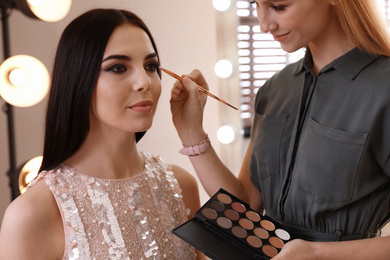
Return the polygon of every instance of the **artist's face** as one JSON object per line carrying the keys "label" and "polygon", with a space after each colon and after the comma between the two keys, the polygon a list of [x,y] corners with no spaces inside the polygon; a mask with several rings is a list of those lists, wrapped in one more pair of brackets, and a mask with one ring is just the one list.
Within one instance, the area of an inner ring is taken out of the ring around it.
{"label": "artist's face", "polygon": [[320,44],[332,28],[329,26],[331,19],[334,19],[333,9],[331,8],[333,0],[256,0],[257,11],[257,15],[260,22],[260,28],[262,32],[270,32],[276,41],[280,42],[282,49],[288,52],[292,52],[308,45],[309,43]]}
{"label": "artist's face", "polygon": [[138,132],[145,131],[151,127],[153,118],[161,92],[161,81],[158,75],[159,60],[152,45],[151,41],[145,31],[138,27],[126,24],[117,28],[113,33],[106,47],[97,84],[93,95],[91,111],[91,128],[95,126],[110,129],[114,128],[122,131],[133,132]]}

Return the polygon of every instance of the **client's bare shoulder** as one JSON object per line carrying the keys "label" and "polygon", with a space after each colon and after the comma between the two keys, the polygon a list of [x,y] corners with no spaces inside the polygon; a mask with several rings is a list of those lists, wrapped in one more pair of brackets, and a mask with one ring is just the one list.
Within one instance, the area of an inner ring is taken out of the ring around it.
{"label": "client's bare shoulder", "polygon": [[14,200],[8,207],[5,213],[0,233],[0,259],[58,259],[62,258],[65,243],[61,217],[60,213],[53,195],[48,187],[42,179],[25,193]]}

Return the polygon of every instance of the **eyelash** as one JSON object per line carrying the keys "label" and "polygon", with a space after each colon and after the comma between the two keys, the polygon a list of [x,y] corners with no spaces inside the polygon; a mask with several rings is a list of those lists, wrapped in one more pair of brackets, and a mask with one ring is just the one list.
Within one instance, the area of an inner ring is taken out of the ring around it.
{"label": "eyelash", "polygon": [[274,9],[276,11],[283,11],[285,7],[286,6],[280,5],[271,5],[270,8]]}
{"label": "eyelash", "polygon": [[117,73],[123,73],[127,71],[127,68],[122,64],[115,64],[115,65],[110,67],[107,69],[105,70],[107,71],[111,71]]}
{"label": "eyelash", "polygon": [[[160,66],[159,62],[153,61],[152,62],[148,62],[145,67],[145,69],[151,72],[153,72],[158,71]],[[152,66],[152,68],[150,69],[147,68],[150,66]]]}

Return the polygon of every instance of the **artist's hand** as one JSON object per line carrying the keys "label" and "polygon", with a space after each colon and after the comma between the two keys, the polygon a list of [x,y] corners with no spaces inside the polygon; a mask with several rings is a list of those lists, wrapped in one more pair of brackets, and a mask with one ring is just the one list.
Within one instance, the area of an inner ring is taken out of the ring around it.
{"label": "artist's hand", "polygon": [[205,139],[205,133],[202,126],[204,107],[205,107],[207,95],[203,93],[199,92],[198,86],[200,86],[207,90],[208,90],[208,86],[203,76],[199,70],[194,70],[188,75],[183,75],[183,80],[181,81],[177,80],[174,84],[171,93],[171,98],[170,102],[173,122],[180,137],[184,145],[192,145],[197,144]]}
{"label": "artist's hand", "polygon": [[311,242],[299,239],[295,239],[285,244],[279,254],[273,258],[271,259],[274,260],[308,260],[317,259],[314,255],[313,242]]}

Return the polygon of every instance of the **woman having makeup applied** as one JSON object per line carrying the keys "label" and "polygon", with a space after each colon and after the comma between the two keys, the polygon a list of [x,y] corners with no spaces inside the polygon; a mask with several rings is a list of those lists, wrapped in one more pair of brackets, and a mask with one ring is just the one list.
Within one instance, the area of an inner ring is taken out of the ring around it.
{"label": "woman having makeup applied", "polygon": [[[388,222],[390,215],[390,49],[389,34],[374,0],[255,0],[261,32],[269,32],[285,51],[292,52],[306,47],[306,56],[301,60],[287,66],[271,78],[259,89],[255,103],[255,115],[250,141],[238,179],[225,167],[211,146],[197,156],[188,156],[209,195],[214,194],[221,187],[250,203],[251,207],[265,214],[294,233],[297,239],[287,243],[274,259],[344,259],[388,259],[390,255],[390,237],[380,237],[378,232]],[[198,91],[197,85],[208,89],[207,83],[199,70],[194,70],[181,81],[176,81],[172,89],[171,108],[175,126],[184,146],[196,146],[206,139],[207,135],[202,123],[206,96]]]}
{"label": "woman having makeup applied", "polygon": [[[26,192],[11,203],[6,212],[0,235],[0,259],[196,259],[195,250],[171,233],[172,229],[188,219],[200,206],[197,183],[192,175],[177,166],[165,164],[160,157],[139,151],[136,144],[151,126],[161,92],[161,76],[159,56],[152,35],[142,20],[129,11],[112,9],[94,9],[83,14],[71,22],[62,34],[56,54],[46,118],[46,127],[43,160],[39,175]],[[199,253],[198,259],[204,257]]]}

